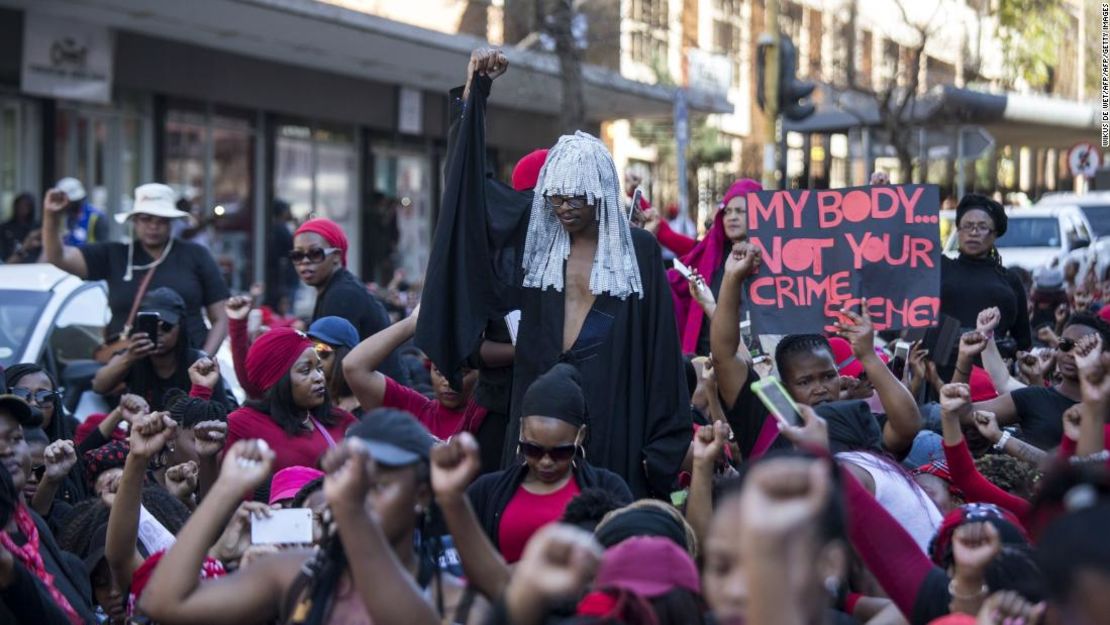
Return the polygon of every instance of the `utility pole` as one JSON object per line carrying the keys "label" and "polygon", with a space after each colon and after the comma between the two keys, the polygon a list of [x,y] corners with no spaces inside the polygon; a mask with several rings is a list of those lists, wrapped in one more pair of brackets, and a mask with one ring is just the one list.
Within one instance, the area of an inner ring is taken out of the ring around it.
{"label": "utility pole", "polygon": [[779,124],[780,56],[779,0],[765,0],[765,33],[761,41],[761,47],[765,69],[763,76],[764,86],[765,137],[763,167],[763,185],[765,189],[777,189],[780,183],[777,179],[778,161],[776,151],[779,145],[781,128]]}

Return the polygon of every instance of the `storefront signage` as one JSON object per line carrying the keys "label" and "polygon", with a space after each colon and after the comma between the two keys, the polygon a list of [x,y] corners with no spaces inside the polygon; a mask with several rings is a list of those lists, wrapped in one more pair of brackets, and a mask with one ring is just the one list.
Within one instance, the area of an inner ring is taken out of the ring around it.
{"label": "storefront signage", "polygon": [[399,91],[398,114],[398,131],[405,134],[420,135],[423,131],[423,109],[422,94],[419,90],[408,87],[401,87]]}
{"label": "storefront signage", "polygon": [[25,14],[21,78],[22,90],[31,94],[66,99],[110,103],[113,74],[114,42],[112,31],[105,27],[29,12]]}

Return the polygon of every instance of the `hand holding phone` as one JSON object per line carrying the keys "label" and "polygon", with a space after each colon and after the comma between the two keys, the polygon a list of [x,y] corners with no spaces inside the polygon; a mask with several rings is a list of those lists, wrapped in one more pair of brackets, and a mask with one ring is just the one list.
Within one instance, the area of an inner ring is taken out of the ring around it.
{"label": "hand holding phone", "polygon": [[797,427],[803,423],[797,405],[778,379],[774,377],[769,377],[758,381],[752,385],[752,390],[772,415],[784,425]]}
{"label": "hand holding phone", "polygon": [[156,312],[140,312],[136,315],[135,332],[146,334],[157,350],[159,341],[159,328],[161,320],[160,314]]}
{"label": "hand holding phone", "polygon": [[313,540],[313,521],[312,510],[307,508],[273,510],[268,518],[252,514],[251,519],[251,544],[311,544]]}

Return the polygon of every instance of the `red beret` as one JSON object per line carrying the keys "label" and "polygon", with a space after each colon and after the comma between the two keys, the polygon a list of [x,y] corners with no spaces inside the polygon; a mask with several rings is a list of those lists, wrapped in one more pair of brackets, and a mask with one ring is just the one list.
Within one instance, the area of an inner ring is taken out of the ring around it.
{"label": "red beret", "polygon": [[263,334],[251,345],[246,358],[246,374],[248,383],[260,393],[266,392],[286,374],[305,350],[313,346],[313,342],[305,334],[287,327],[273,329]]}
{"label": "red beret", "polygon": [[521,158],[514,167],[512,174],[512,185],[515,190],[522,191],[535,188],[537,184],[540,171],[545,163],[548,153],[548,149],[538,149]]}
{"label": "red beret", "polygon": [[324,218],[315,218],[307,221],[297,229],[294,235],[295,236],[305,233],[315,233],[323,237],[328,244],[341,250],[341,261],[343,266],[347,267],[347,253],[349,245],[346,235],[340,226],[331,220]]}

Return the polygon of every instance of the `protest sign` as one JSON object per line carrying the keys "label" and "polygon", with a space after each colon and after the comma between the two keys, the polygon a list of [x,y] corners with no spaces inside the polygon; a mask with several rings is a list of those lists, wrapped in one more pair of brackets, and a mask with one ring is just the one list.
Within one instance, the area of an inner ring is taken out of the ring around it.
{"label": "protest sign", "polygon": [[842,307],[866,311],[877,330],[930,327],[939,319],[940,296],[939,189],[932,185],[888,185],[827,190],[803,190],[749,193],[747,213],[750,241],[762,254],[762,269],[747,282],[744,305],[751,314],[753,327],[761,334],[783,334],[820,331],[834,324]]}

